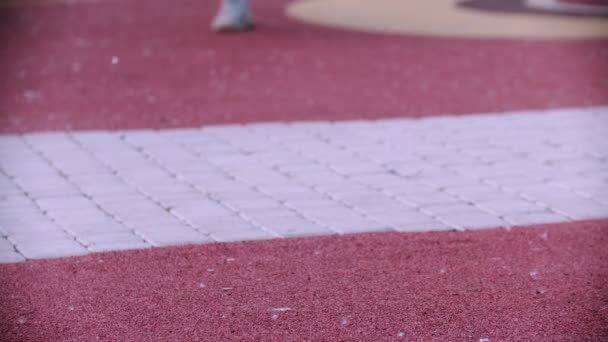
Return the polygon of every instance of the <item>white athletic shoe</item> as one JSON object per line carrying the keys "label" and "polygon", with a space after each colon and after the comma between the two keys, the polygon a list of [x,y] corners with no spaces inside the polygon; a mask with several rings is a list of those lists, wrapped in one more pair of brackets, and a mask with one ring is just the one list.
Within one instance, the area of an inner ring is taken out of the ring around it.
{"label": "white athletic shoe", "polygon": [[222,2],[218,13],[214,19],[211,26],[214,31],[221,32],[229,32],[251,30],[254,26],[253,20],[249,8],[248,0],[222,0]]}

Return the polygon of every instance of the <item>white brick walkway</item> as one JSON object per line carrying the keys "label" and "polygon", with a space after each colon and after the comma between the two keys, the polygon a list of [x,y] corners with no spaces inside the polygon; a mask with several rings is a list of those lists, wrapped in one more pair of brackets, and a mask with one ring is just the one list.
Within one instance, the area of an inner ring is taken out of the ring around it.
{"label": "white brick walkway", "polygon": [[183,244],[391,230],[408,231],[482,228],[608,217],[608,107],[597,108],[433,118],[417,120],[393,120],[250,125],[155,131],[52,133],[0,137],[0,262],[84,254],[91,252]]}

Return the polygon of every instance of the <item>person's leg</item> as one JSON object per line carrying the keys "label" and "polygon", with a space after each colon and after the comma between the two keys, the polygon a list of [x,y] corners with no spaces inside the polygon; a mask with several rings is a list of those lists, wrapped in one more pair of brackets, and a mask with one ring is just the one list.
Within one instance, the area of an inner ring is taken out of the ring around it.
{"label": "person's leg", "polygon": [[228,31],[242,31],[252,29],[254,26],[252,16],[249,7],[248,0],[222,0],[218,13],[214,19],[211,26],[213,30],[221,32]]}

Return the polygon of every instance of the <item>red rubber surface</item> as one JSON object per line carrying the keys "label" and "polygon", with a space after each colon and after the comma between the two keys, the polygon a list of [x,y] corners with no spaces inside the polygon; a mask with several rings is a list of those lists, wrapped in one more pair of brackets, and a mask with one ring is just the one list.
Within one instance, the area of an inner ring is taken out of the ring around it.
{"label": "red rubber surface", "polygon": [[[460,40],[407,36],[388,36],[347,32],[297,23],[282,15],[285,1],[275,0],[254,1],[260,30],[244,35],[217,35],[208,31],[208,24],[216,9],[216,1],[186,0],[99,0],[70,5],[35,5],[0,9],[0,132],[73,129],[195,126],[199,125],[274,120],[342,119],[458,114],[494,111],[608,104],[608,41],[557,42]],[[118,64],[110,63],[116,55]]]}
{"label": "red rubber surface", "polygon": [[[101,254],[82,257],[0,265],[0,340],[7,341],[154,341],[214,341],[237,340],[286,341],[399,340],[399,331],[407,341],[478,341],[481,337],[495,341],[600,341],[608,338],[608,220],[521,228],[509,232],[493,230],[460,233],[376,234],[192,246]],[[291,311],[273,313],[270,309],[288,307]]]}

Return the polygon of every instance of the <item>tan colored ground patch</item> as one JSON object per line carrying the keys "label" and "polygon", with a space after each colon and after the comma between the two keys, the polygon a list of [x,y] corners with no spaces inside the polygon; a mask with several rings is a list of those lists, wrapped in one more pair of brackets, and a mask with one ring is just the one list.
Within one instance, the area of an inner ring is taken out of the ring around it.
{"label": "tan colored ground patch", "polygon": [[348,29],[371,32],[401,34],[432,35],[454,37],[486,38],[580,39],[608,37],[608,19],[596,17],[574,17],[553,15],[523,14],[483,12],[458,7],[456,0],[302,0],[292,3],[287,9],[288,15],[299,20],[310,23]]}

